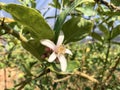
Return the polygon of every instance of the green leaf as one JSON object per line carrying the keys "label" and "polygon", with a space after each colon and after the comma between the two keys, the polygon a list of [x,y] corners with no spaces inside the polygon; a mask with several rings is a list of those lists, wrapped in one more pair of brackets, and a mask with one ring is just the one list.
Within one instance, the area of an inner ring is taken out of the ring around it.
{"label": "green leaf", "polygon": [[92,32],[91,35],[93,38],[97,40],[102,42],[103,40],[102,41],[102,36],[101,36],[97,33],[96,32]]}
{"label": "green leaf", "polygon": [[49,26],[46,22],[45,20],[40,13],[36,10],[32,8],[26,7],[21,5],[13,4],[8,4],[6,5],[2,5],[2,9],[3,9],[12,15],[15,20],[19,23],[23,25],[23,26],[28,28],[31,34],[34,34],[34,37],[32,38],[35,38],[39,40],[44,38],[48,38],[49,39],[53,38],[54,34],[50,27]]}
{"label": "green leaf", "polygon": [[54,29],[55,31],[55,43],[57,41],[60,31],[61,30],[65,20],[68,14],[72,12],[70,11],[73,11],[77,6],[81,4],[89,1],[90,2],[94,2],[94,0],[74,0],[74,1],[71,6],[70,6],[63,11],[61,12],[56,21]]}
{"label": "green leaf", "polygon": [[91,90],[91,88],[89,87],[85,87],[85,90]]}
{"label": "green leaf", "polygon": [[80,12],[81,12],[86,16],[92,16],[96,15],[96,10],[95,12],[94,7],[95,3],[93,2],[87,2],[82,6],[80,6],[75,9]]}
{"label": "green leaf", "polygon": [[73,60],[75,61],[68,61],[67,71],[65,72],[71,72],[71,73],[78,69],[80,66],[80,62],[78,61]]}
{"label": "green leaf", "polygon": [[32,74],[30,71],[30,69],[29,69],[27,64],[25,63],[26,64],[21,64],[21,66],[24,72],[29,76],[33,75]]}
{"label": "green leaf", "polygon": [[63,0],[63,6],[65,6],[69,5],[72,1],[68,0]]}
{"label": "green leaf", "polygon": [[53,0],[53,3],[48,4],[56,8],[60,9],[61,7],[60,2],[59,4],[59,0]]}
{"label": "green leaf", "polygon": [[120,4],[119,0],[110,0],[111,2],[112,3],[116,6],[120,6]]}
{"label": "green leaf", "polygon": [[67,66],[67,70],[64,72],[62,72],[60,68],[60,64],[58,64],[52,63],[49,67],[50,70],[57,73],[58,74],[68,74],[72,73],[80,67],[80,65],[79,61],[68,61]]}
{"label": "green leaf", "polygon": [[93,24],[92,21],[84,19],[85,18],[76,17],[78,18],[73,18],[69,20],[64,24],[62,29],[64,33],[65,37],[65,43],[77,41],[81,40],[83,38],[90,33],[91,29],[93,28]]}
{"label": "green leaf", "polygon": [[[104,40],[108,40],[109,36],[109,31],[106,26],[107,25],[101,24],[100,23],[98,27],[101,32],[102,30],[103,35],[102,35],[104,38]],[[99,37],[99,36],[98,35],[98,37]]]}
{"label": "green leaf", "polygon": [[116,26],[112,31],[111,35],[111,39],[113,39],[119,35],[120,35],[120,25]]}
{"label": "green leaf", "polygon": [[4,32],[1,26],[0,27],[0,36],[4,35]]}
{"label": "green leaf", "polygon": [[112,44],[120,45],[120,42],[112,41]]}
{"label": "green leaf", "polygon": [[108,36],[109,34],[109,32],[106,26],[102,24],[98,24],[100,25],[98,26],[100,31],[102,31],[105,36]]}
{"label": "green leaf", "polygon": [[44,48],[40,43],[40,41],[30,40],[27,42],[22,42],[22,46],[34,56],[39,60],[41,60],[41,55],[43,54]]}
{"label": "green leaf", "polygon": [[98,13],[101,15],[112,16],[119,16],[120,14],[120,12],[107,11],[102,12],[104,11]]}

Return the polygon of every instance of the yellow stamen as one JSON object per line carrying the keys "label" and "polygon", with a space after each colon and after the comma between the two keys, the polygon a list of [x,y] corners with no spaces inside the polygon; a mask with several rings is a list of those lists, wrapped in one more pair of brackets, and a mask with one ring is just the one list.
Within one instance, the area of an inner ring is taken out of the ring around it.
{"label": "yellow stamen", "polygon": [[60,54],[64,54],[65,52],[65,47],[62,45],[60,45],[57,49],[57,53]]}

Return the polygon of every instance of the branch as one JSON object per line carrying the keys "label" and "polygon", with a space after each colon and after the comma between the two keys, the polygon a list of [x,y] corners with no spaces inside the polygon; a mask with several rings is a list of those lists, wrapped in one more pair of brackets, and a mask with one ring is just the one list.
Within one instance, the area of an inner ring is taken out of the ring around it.
{"label": "branch", "polygon": [[70,76],[67,76],[61,79],[54,80],[54,82],[59,82],[64,81],[70,78],[71,76],[69,75],[78,75],[87,79],[93,82],[98,84],[99,82],[99,81],[92,77],[84,73],[77,71],[74,73],[68,75]]}
{"label": "branch", "polygon": [[93,0],[97,3],[98,3],[102,4],[106,6],[111,10],[120,11],[120,7],[118,7],[111,3],[107,2],[104,0]]}
{"label": "branch", "polygon": [[100,82],[96,79],[84,73],[80,72],[75,72],[75,74],[80,75],[80,76],[85,78],[95,83],[99,83]]}
{"label": "branch", "polygon": [[61,79],[53,80],[53,82],[57,83],[63,81],[64,81],[70,78],[72,76],[68,75],[70,76],[67,76]]}
{"label": "branch", "polygon": [[16,31],[9,26],[5,23],[4,22],[4,18],[3,21],[0,20],[1,23],[0,28],[4,29],[6,32],[7,33],[11,34],[12,35],[18,39],[23,42],[27,42],[27,39],[20,33]]}

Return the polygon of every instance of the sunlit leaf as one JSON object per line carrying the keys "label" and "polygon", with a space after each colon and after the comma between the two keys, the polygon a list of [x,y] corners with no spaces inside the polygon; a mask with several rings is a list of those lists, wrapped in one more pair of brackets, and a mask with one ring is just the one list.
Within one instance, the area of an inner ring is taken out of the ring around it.
{"label": "sunlit leaf", "polygon": [[64,33],[65,37],[65,43],[77,41],[81,40],[83,38],[90,33],[91,29],[93,28],[93,24],[92,21],[88,20],[78,17],[77,18],[73,18],[69,20],[64,24],[62,29]]}
{"label": "sunlit leaf", "polygon": [[107,28],[104,24],[101,24],[98,26],[100,31],[102,31],[102,33],[106,36],[108,36],[109,32]]}
{"label": "sunlit leaf", "polygon": [[50,67],[49,66],[50,70],[53,70],[51,71],[55,72],[59,74],[67,74],[72,73],[80,67],[80,65],[79,61],[68,61],[67,66],[67,70],[64,72],[63,73],[60,69],[60,64],[58,64],[52,63]]}
{"label": "sunlit leaf", "polygon": [[73,61],[75,60],[71,61],[68,61],[67,71],[65,72],[73,72],[79,68],[80,68],[80,62],[78,61]]}
{"label": "sunlit leaf", "polygon": [[83,13],[85,16],[92,16],[96,15],[96,11],[94,9],[94,4],[95,6],[94,2],[90,3],[88,2],[86,3],[82,6],[77,7],[76,10]]}
{"label": "sunlit leaf", "polygon": [[60,31],[61,30],[65,20],[69,13],[70,13],[79,5],[86,2],[94,2],[94,0],[74,0],[74,1],[71,6],[68,7],[70,8],[66,8],[63,12],[61,12],[57,19],[54,27],[55,32],[55,36],[56,42]]}
{"label": "sunlit leaf", "polygon": [[38,11],[32,8],[26,7],[21,5],[13,4],[6,4],[8,5],[3,5],[2,8],[3,9],[12,15],[15,20],[19,23],[23,25],[23,26],[28,28],[31,34],[34,34],[34,38],[38,39],[49,38],[53,38],[53,34],[54,34],[53,32],[42,16]]}
{"label": "sunlit leaf", "polygon": [[[111,32],[107,29],[106,24],[104,25],[105,24],[100,24],[98,27],[101,32],[102,30],[102,35],[104,39],[104,40],[108,40],[109,36],[109,32]],[[99,37],[99,36],[98,35],[98,37]]]}
{"label": "sunlit leaf", "polygon": [[119,35],[120,35],[120,25],[116,26],[112,31],[111,35],[111,39],[113,39]]}

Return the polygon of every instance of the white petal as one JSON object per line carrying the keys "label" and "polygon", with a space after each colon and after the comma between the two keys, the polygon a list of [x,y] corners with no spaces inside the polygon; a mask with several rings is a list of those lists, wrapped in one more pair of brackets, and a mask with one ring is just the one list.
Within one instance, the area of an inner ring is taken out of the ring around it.
{"label": "white petal", "polygon": [[63,43],[64,39],[64,35],[59,35],[57,43],[57,46],[59,46]]}
{"label": "white petal", "polygon": [[40,43],[43,45],[48,47],[53,50],[55,49],[55,44],[51,41],[47,39],[42,39],[44,40],[40,40]]}
{"label": "white petal", "polygon": [[65,53],[72,55],[72,53],[68,48],[67,50],[66,48]]}
{"label": "white petal", "polygon": [[63,72],[66,71],[67,66],[67,62],[65,57],[63,56],[65,55],[60,55],[59,57],[58,55],[59,62],[60,60],[61,69]]}
{"label": "white petal", "polygon": [[50,56],[48,60],[49,62],[53,62],[56,58],[57,56],[54,51]]}

